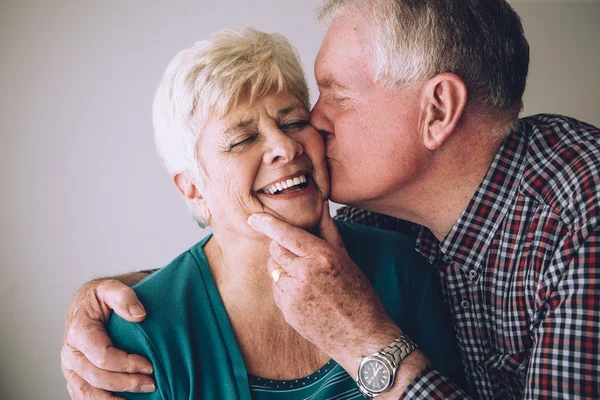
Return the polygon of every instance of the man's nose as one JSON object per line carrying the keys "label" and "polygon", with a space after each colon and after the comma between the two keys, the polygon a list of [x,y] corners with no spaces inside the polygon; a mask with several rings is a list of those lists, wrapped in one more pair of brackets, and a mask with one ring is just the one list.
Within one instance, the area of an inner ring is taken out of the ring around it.
{"label": "man's nose", "polygon": [[310,124],[316,129],[327,139],[327,136],[333,134],[333,125],[330,118],[327,117],[324,107],[320,99],[319,99],[311,111],[310,116]]}

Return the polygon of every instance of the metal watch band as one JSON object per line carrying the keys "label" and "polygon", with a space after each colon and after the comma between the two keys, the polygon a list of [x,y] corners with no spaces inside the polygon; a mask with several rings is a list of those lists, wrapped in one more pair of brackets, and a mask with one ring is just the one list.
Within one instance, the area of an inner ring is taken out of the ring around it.
{"label": "metal watch band", "polygon": [[417,348],[417,345],[409,338],[403,334],[396,339],[385,348],[380,351],[379,354],[385,357],[391,362],[395,371],[398,367],[401,361],[407,357],[411,352]]}

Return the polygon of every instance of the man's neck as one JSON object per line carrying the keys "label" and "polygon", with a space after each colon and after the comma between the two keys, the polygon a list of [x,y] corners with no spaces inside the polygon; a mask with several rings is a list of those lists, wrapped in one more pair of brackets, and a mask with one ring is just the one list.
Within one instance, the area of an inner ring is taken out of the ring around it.
{"label": "man's neck", "polygon": [[489,132],[484,131],[462,130],[449,139],[441,149],[437,150],[429,168],[425,171],[412,183],[380,198],[355,205],[358,207],[410,221],[427,227],[440,241],[444,239],[458,220],[470,202],[487,173],[502,140],[498,138],[492,138]]}

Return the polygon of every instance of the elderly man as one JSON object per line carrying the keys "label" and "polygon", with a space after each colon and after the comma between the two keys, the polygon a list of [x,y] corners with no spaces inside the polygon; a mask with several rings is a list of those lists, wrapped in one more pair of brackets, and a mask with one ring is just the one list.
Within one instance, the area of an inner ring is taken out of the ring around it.
{"label": "elderly man", "polygon": [[[540,115],[518,120],[528,67],[528,48],[518,16],[504,0],[375,0],[369,1],[329,0],[321,12],[332,21],[314,66],[321,95],[311,114],[311,123],[325,135],[333,200],[379,213],[373,214],[355,209],[342,209],[342,218],[383,226],[395,221],[380,214],[411,221],[418,251],[438,269],[446,301],[451,309],[469,387],[460,388],[434,369],[398,327],[388,321],[369,317],[377,301],[349,290],[346,271],[354,267],[341,244],[320,239],[266,215],[254,214],[248,221],[252,227],[272,238],[270,269],[282,277],[273,285],[275,298],[287,321],[301,334],[349,370],[367,394],[383,398],[600,398],[600,132],[597,128],[564,116]],[[152,382],[148,376],[124,372],[147,372],[152,368],[146,361],[112,350],[109,340],[96,332],[92,347],[85,325],[101,329],[101,320],[110,307],[134,322],[144,317],[134,294],[114,280],[88,284],[73,303],[63,355],[63,369],[74,392],[108,397],[84,381],[107,390],[137,389]],[[406,347],[390,358],[379,352],[402,336]],[[384,373],[392,377],[379,388],[372,388],[370,381]],[[377,366],[364,362],[377,354],[386,361]],[[90,305],[92,292],[100,299]]]}

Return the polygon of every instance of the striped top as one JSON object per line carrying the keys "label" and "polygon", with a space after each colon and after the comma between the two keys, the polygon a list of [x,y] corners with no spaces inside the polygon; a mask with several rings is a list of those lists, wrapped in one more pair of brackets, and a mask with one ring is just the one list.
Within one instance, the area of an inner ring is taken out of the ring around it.
{"label": "striped top", "polygon": [[250,390],[252,394],[252,398],[256,400],[275,400],[279,399],[292,400],[311,400],[315,399],[334,400],[341,400],[364,399],[357,386],[353,378],[341,367],[335,361],[331,360],[328,363],[312,374],[302,378],[289,381],[271,380],[249,375]]}

